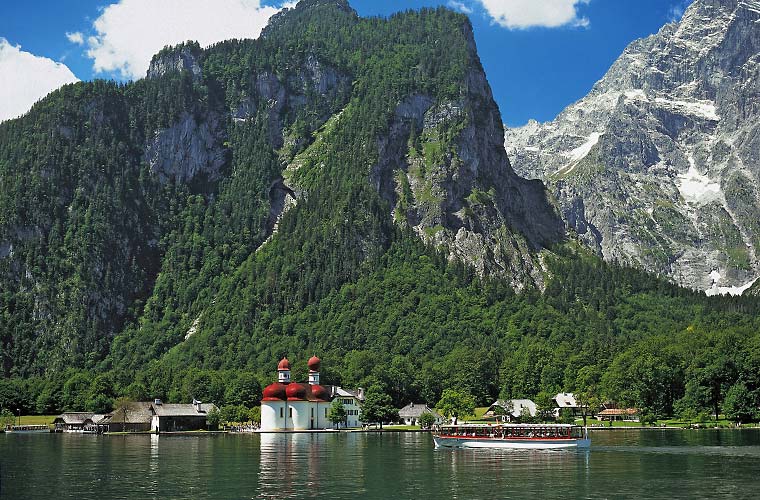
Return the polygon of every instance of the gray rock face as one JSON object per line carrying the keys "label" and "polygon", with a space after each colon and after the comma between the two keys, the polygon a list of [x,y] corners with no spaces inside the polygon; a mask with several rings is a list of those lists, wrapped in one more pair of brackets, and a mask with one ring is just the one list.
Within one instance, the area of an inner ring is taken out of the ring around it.
{"label": "gray rock face", "polygon": [[185,45],[180,48],[172,50],[167,53],[158,55],[153,58],[149,66],[147,73],[147,78],[158,78],[172,72],[186,70],[190,72],[197,81],[202,75],[201,67],[198,60],[200,48],[189,45]]}
{"label": "gray rock face", "polygon": [[[327,100],[333,100],[338,93],[349,91],[352,79],[347,75],[339,72],[331,66],[322,62],[312,54],[307,56],[303,65],[295,69],[294,73],[282,80],[270,72],[264,71],[253,76],[256,92],[255,96],[243,99],[232,114],[234,121],[244,121],[254,116],[257,108],[256,101],[262,99],[269,111],[269,140],[276,149],[282,148],[285,140],[283,126],[283,113],[293,112],[305,106],[307,102],[307,94],[316,95]],[[320,116],[321,121],[325,121],[330,115]]]}
{"label": "gray rock face", "polygon": [[668,277],[679,284],[712,292],[739,292],[760,275],[760,115],[760,3],[756,0],[695,0],[679,23],[667,24],[655,35],[633,42],[586,97],[564,110],[554,121],[542,124],[534,122],[506,132],[506,145],[516,171],[523,176],[545,180],[559,202],[567,225],[584,241],[606,259],[637,266]]}
{"label": "gray rock face", "polygon": [[[507,277],[517,290],[528,284],[543,284],[543,268],[538,251],[564,238],[564,227],[557,211],[549,202],[543,182],[522,179],[512,170],[503,145],[504,132],[499,113],[481,66],[478,62],[472,66],[467,77],[467,92],[460,100],[439,102],[429,95],[410,95],[397,105],[389,134],[379,139],[379,161],[371,171],[370,180],[393,207],[393,217],[396,222],[411,227],[426,241],[448,250],[449,254],[473,265],[480,274]],[[474,42],[470,42],[473,60],[477,61]]]}
{"label": "gray rock face", "polygon": [[199,123],[194,115],[184,114],[176,124],[169,128],[157,131],[150,142],[146,147],[145,158],[149,164],[153,173],[163,182],[171,180],[178,182],[186,182],[192,180],[197,174],[205,174],[210,181],[219,177],[220,170],[226,162],[225,151],[222,145],[224,134],[218,119],[213,115],[207,116],[205,121]]}

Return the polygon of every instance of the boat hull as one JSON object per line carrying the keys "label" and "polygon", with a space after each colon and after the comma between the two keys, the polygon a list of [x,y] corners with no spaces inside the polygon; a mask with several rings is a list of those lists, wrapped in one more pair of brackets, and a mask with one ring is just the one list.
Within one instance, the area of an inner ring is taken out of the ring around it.
{"label": "boat hull", "polygon": [[508,439],[434,436],[434,439],[436,448],[480,448],[503,449],[555,449],[578,448],[590,448],[590,439]]}

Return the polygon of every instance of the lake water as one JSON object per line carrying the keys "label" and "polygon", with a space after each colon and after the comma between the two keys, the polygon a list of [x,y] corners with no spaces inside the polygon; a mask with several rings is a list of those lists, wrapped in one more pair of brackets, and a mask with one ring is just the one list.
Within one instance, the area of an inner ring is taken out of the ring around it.
{"label": "lake water", "polygon": [[424,498],[457,499],[540,498],[760,498],[760,430],[731,431],[698,430],[651,430],[643,431],[593,431],[590,451],[470,450],[434,450],[431,435],[415,433],[366,433],[173,436],[104,436],[61,434],[0,434],[0,499],[48,499],[236,499],[269,498],[393,499]]}

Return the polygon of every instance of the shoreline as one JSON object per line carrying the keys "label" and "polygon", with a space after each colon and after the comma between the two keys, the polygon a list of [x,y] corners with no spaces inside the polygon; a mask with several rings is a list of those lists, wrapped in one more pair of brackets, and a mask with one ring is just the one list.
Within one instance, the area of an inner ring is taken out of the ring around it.
{"label": "shoreline", "polygon": [[[432,430],[414,429],[378,429],[364,430],[360,429],[336,430],[292,430],[270,431],[237,432],[231,431],[206,431],[168,432],[159,433],[149,432],[117,432],[100,434],[71,432],[66,433],[54,432],[37,432],[7,431],[0,429],[0,434],[43,434],[47,435],[64,434],[119,437],[124,436],[144,436],[193,437],[231,435],[239,436],[244,435],[289,434],[339,434],[343,433],[390,434],[411,433],[409,434],[432,433]],[[760,431],[760,427],[756,426],[750,427],[686,427],[668,426],[664,427],[632,426],[630,427],[600,427],[587,429],[591,433],[600,432],[643,431]]]}

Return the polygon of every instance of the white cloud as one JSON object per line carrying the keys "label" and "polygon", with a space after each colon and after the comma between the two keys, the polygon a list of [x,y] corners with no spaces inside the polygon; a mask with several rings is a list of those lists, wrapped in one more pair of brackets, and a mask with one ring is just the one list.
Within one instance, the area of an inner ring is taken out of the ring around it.
{"label": "white cloud", "polygon": [[547,27],[551,28],[563,26],[572,26],[585,27],[589,25],[589,20],[579,15],[578,9],[579,5],[588,4],[591,0],[477,0],[498,25],[511,29],[522,29],[534,27]]}
{"label": "white cloud", "polygon": [[84,45],[84,37],[82,33],[80,32],[66,32],[66,37],[70,42],[80,46]]}
{"label": "white cloud", "polygon": [[61,63],[20,50],[20,46],[13,46],[5,38],[0,38],[0,121],[17,117],[28,111],[33,104],[53,90],[64,84],[79,81],[68,67]]}
{"label": "white cloud", "polygon": [[120,0],[105,8],[93,24],[95,35],[87,38],[87,55],[94,60],[94,69],[97,73],[114,72],[126,78],[136,79],[144,76],[152,56],[165,46],[179,43],[189,40],[196,40],[203,46],[232,38],[256,38],[271,16],[281,8],[262,5],[260,0],[216,0],[212,3],[207,0]]}
{"label": "white cloud", "polygon": [[461,12],[466,14],[470,14],[474,11],[473,10],[462,2],[453,0],[449,0],[448,4],[447,5],[453,9]]}
{"label": "white cloud", "polygon": [[670,7],[668,14],[668,18],[670,22],[677,22],[681,20],[686,10],[692,2],[692,0],[680,0],[675,4]]}

